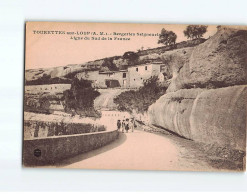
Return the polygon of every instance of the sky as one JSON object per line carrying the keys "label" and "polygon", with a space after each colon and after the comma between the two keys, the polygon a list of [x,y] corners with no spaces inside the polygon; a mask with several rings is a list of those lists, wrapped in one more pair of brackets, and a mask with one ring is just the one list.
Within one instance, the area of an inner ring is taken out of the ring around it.
{"label": "sky", "polygon": [[[162,27],[167,30],[171,30],[177,34],[177,38],[176,42],[179,42],[187,40],[183,33],[187,25],[155,24],[134,24],[112,23],[72,23],[50,22],[26,22],[26,40],[25,63],[26,69],[50,68],[52,67],[65,66],[69,64],[79,64],[94,60],[117,55],[122,55],[128,51],[136,51],[142,47],[145,49],[159,47],[164,45],[158,44],[158,36],[138,36],[138,34],[145,33],[160,34]],[[204,34],[204,38],[208,38],[216,33],[216,26],[212,25],[213,26],[208,26],[207,33]],[[115,37],[120,38],[130,38],[130,40],[114,40]],[[127,33],[123,36],[119,35],[114,35],[114,33]],[[93,37],[98,38],[101,40],[92,40]],[[75,38],[79,37],[81,40],[75,40]],[[72,32],[75,33],[74,35],[68,34]],[[126,35],[131,32],[133,35]],[[99,35],[101,31],[103,34]],[[102,40],[104,37],[106,40]]]}

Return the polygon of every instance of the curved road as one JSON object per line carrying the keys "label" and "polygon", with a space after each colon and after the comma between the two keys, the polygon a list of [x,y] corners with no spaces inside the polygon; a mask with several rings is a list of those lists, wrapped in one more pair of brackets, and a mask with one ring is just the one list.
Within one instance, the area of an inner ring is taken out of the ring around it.
{"label": "curved road", "polygon": [[194,159],[194,156],[192,159],[184,158],[184,148],[180,146],[170,139],[163,136],[143,131],[135,130],[135,132],[124,133],[120,133],[119,137],[120,138],[110,144],[98,149],[91,151],[87,153],[76,156],[76,157],[64,160],[58,167],[70,168],[93,169],[117,169],[140,170],[189,170],[208,171],[217,170],[208,165],[205,159]]}

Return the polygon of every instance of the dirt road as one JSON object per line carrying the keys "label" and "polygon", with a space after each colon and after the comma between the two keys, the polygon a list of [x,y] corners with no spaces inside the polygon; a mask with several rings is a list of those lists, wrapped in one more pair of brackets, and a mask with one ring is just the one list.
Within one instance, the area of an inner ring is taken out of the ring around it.
{"label": "dirt road", "polygon": [[97,97],[94,101],[94,106],[96,110],[101,109],[109,109],[111,110],[116,109],[117,106],[114,104],[113,99],[122,92],[127,90],[121,89],[100,89],[97,91],[99,91],[101,95]]}
{"label": "dirt road", "polygon": [[204,158],[196,159],[191,159],[186,156],[184,152],[184,148],[168,138],[164,136],[159,135],[143,131],[135,130],[137,131],[126,133],[120,133],[119,139],[108,145],[96,150],[83,154],[77,156],[73,158],[63,161],[60,166],[67,168],[97,169],[117,169],[140,170],[189,170],[208,171],[219,170],[210,166]]}

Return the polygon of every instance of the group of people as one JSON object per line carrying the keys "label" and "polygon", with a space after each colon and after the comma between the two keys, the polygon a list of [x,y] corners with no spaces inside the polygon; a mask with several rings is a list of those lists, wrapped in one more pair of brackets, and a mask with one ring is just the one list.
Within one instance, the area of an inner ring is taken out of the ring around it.
{"label": "group of people", "polygon": [[136,125],[135,123],[135,119],[134,118],[128,119],[128,118],[126,119],[121,120],[123,121],[119,120],[117,122],[117,127],[118,131],[122,131],[122,133],[126,132],[127,134],[130,129],[133,133]]}

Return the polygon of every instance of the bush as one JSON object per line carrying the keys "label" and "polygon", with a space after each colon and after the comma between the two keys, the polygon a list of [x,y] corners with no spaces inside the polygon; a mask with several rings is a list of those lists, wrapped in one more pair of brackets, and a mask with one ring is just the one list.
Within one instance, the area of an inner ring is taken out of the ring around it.
{"label": "bush", "polygon": [[126,52],[125,52],[123,56],[123,59],[127,60],[127,62],[129,66],[134,65],[138,63],[139,55],[137,53],[130,51]]}
{"label": "bush", "polygon": [[71,113],[69,112],[73,112],[74,109],[77,113],[86,112],[88,112],[93,110],[94,108],[94,100],[98,95],[99,97],[100,93],[94,89],[93,89],[91,85],[91,81],[87,80],[79,80],[78,78],[74,78],[71,85],[71,89],[69,90],[64,91],[65,107],[65,111]]}
{"label": "bush", "polygon": [[113,58],[105,58],[103,64],[102,62],[102,67],[106,67],[111,71],[115,71],[119,69],[117,67],[116,64],[113,63]]}
{"label": "bush", "polygon": [[43,74],[42,77],[39,78],[35,80],[31,80],[29,81],[25,80],[25,85],[37,85],[52,84],[70,84],[71,82],[71,80],[66,78],[51,78],[51,75]]}
{"label": "bush", "polygon": [[143,113],[147,111],[150,105],[151,105],[165,93],[166,89],[166,87],[160,85],[158,81],[158,77],[154,76],[144,81],[144,86],[139,89],[140,90],[135,91],[133,90],[124,92],[119,95],[115,98],[114,97],[114,102],[117,106],[119,111],[126,111],[132,113],[133,110],[135,110],[139,113]]}

